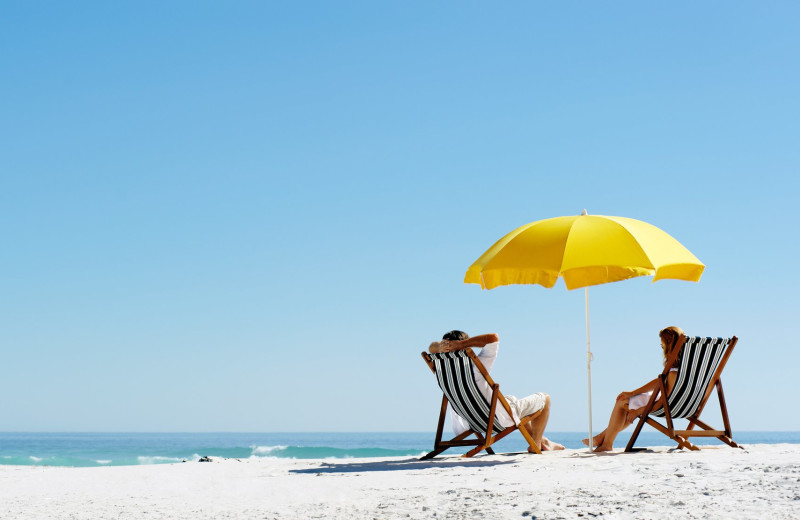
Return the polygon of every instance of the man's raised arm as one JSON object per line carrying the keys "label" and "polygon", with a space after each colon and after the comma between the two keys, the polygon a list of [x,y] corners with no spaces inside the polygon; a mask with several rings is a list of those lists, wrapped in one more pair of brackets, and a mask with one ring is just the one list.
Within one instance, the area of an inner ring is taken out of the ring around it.
{"label": "man's raised arm", "polygon": [[450,352],[467,348],[474,347],[481,348],[488,344],[499,341],[499,336],[494,333],[489,334],[485,334],[468,338],[464,340],[453,341],[443,340],[431,343],[429,349],[429,353],[435,353]]}

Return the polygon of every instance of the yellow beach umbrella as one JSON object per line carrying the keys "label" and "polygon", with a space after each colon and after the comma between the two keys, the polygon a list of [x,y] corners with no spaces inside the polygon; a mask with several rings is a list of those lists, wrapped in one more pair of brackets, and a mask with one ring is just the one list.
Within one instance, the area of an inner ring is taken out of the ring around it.
{"label": "yellow beach umbrella", "polygon": [[588,287],[653,274],[653,281],[670,278],[698,282],[705,266],[689,251],[669,234],[650,224],[630,218],[586,214],[585,209],[582,215],[559,217],[537,221],[517,228],[500,239],[473,263],[466,272],[464,282],[479,284],[484,289],[513,284],[538,284],[548,288],[553,287],[559,277],[563,278],[568,290],[585,287],[588,392],[589,398],[589,432],[590,444],[592,437],[591,384],[591,364],[592,356],[590,347]]}

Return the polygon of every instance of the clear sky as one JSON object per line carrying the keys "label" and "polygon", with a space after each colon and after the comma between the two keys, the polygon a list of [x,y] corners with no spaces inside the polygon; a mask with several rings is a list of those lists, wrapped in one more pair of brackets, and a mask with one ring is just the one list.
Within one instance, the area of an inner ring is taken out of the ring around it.
{"label": "clear sky", "polygon": [[441,395],[419,353],[448,329],[499,333],[502,347],[493,374],[507,394],[547,391],[553,400],[550,430],[582,431],[587,421],[583,290],[516,285],[487,291],[461,282],[468,266],[501,236],[521,225],[544,218],[587,212],[643,219],[671,233],[708,266],[699,283],[641,278],[590,289],[595,429],[603,426],[616,394],[643,384],[660,372],[659,328],[675,323],[694,335],[738,335],[741,340],[722,377],[734,430],[800,430],[794,399],[798,392],[798,175],[800,171],[800,6],[795,2],[222,2],[176,1],[120,2],[5,2],[0,9],[0,367],[0,431],[433,431]]}

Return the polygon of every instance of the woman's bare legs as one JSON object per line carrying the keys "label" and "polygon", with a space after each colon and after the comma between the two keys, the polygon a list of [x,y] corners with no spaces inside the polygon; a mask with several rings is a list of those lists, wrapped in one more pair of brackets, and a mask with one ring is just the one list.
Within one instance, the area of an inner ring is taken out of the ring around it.
{"label": "woman's bare legs", "polygon": [[[606,431],[604,429],[603,431],[593,437],[592,447],[596,447],[603,443]],[[588,447],[589,445],[589,438],[584,438],[586,439],[582,439],[582,443]]]}
{"label": "woman's bare legs", "polygon": [[[617,400],[611,414],[607,428],[602,432],[593,438],[594,440],[595,452],[604,452],[613,450],[613,443],[617,435],[634,421],[637,417],[641,415],[645,408],[641,408],[629,410],[626,400]],[[588,439],[583,439],[583,443],[588,446]]]}
{"label": "woman's bare legs", "polygon": [[602,437],[596,445],[595,452],[600,452],[611,451],[613,448],[613,443],[618,433],[630,424],[628,420],[628,406],[627,402],[617,400],[611,414],[607,428],[601,433]]}

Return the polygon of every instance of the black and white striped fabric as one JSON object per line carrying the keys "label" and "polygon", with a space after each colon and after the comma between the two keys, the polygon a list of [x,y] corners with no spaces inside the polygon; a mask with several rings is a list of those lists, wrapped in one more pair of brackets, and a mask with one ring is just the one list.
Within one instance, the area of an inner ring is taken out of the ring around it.
{"label": "black and white striped fabric", "polygon": [[[436,353],[430,354],[435,366],[435,372],[439,385],[456,414],[464,418],[473,430],[485,434],[488,430],[488,423],[491,403],[481,392],[475,380],[472,361],[464,350],[445,353]],[[505,429],[495,417],[493,430],[496,434]],[[499,401],[495,411],[496,415],[502,407]]]}
{"label": "black and white striped fabric", "polygon": [[[730,338],[688,337],[683,347],[680,359],[676,382],[668,398],[669,409],[672,418],[685,418],[693,416],[699,407],[711,380],[717,369],[726,349],[730,342]],[[650,413],[661,418],[665,415],[663,407]]]}

